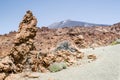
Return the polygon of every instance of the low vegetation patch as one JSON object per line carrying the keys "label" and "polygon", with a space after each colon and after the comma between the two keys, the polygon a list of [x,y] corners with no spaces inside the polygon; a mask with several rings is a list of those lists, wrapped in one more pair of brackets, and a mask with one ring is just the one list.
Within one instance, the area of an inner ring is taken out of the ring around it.
{"label": "low vegetation patch", "polygon": [[55,72],[60,71],[63,69],[66,69],[67,68],[67,64],[64,62],[59,62],[61,63],[56,62],[52,64],[48,67],[51,72]]}
{"label": "low vegetation patch", "polygon": [[120,44],[120,39],[116,39],[118,40],[112,42],[111,45],[115,45]]}

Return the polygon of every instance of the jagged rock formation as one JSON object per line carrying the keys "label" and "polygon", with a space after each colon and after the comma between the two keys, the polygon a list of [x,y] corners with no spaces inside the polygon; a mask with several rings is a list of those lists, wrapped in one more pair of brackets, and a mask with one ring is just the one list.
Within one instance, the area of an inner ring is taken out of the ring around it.
{"label": "jagged rock formation", "polygon": [[25,60],[26,56],[27,56],[31,53],[29,52],[36,49],[35,48],[33,40],[36,35],[37,29],[36,24],[37,26],[37,20],[33,15],[31,11],[27,11],[27,12],[19,26],[19,29],[17,34],[16,37],[14,44],[14,46],[11,51],[10,54],[10,55],[13,59],[15,64],[24,63],[23,61]]}
{"label": "jagged rock formation", "polygon": [[33,15],[31,11],[27,11],[22,21],[19,26],[19,29],[16,35],[13,48],[11,50],[9,56],[8,56],[4,58],[0,61],[0,72],[9,72],[14,71],[18,70],[16,71],[21,71],[23,68],[23,66],[21,66],[27,64],[28,57],[31,53],[31,51],[35,50],[34,41],[33,41],[35,36],[36,36],[37,29],[36,24],[37,26],[37,20]]}

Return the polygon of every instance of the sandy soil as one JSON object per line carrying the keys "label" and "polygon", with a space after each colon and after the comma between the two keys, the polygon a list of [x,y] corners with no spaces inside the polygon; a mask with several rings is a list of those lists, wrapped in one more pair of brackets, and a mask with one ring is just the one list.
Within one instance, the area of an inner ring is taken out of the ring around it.
{"label": "sandy soil", "polygon": [[[39,76],[39,78],[29,79],[31,78],[21,79],[24,80],[120,80],[120,45],[113,45],[115,46],[110,46],[97,48],[93,49],[82,49],[81,51],[86,53],[87,54],[93,54],[97,55],[97,60],[90,63],[77,66],[71,67],[70,67],[59,72],[53,73],[37,73],[35,74]],[[32,74],[34,74],[33,72]],[[16,78],[15,80],[17,80]]]}

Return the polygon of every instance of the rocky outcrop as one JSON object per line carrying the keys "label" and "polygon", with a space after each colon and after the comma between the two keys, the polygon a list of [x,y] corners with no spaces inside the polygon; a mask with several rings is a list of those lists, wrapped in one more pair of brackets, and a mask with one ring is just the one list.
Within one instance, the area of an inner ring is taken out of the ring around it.
{"label": "rocky outcrop", "polygon": [[27,59],[26,59],[29,54],[31,54],[30,51],[35,50],[34,41],[33,42],[35,35],[36,37],[37,27],[36,29],[37,21],[37,20],[33,15],[31,11],[27,11],[27,12],[19,26],[19,29],[17,34],[16,37],[14,44],[14,46],[11,51],[10,54],[10,55],[13,59],[15,64],[21,64],[19,63],[24,64],[25,63]]}
{"label": "rocky outcrop", "polygon": [[0,61],[0,72],[11,72],[22,71],[22,69],[24,69],[23,65],[26,65],[28,63],[28,59],[31,54],[32,54],[31,51],[36,50],[34,44],[34,38],[36,35],[37,29],[36,24],[37,26],[37,20],[33,15],[31,11],[27,11],[24,17],[23,18],[22,22],[20,23],[18,32],[17,33],[14,41],[14,45],[10,52],[9,56],[8,56],[4,58]]}

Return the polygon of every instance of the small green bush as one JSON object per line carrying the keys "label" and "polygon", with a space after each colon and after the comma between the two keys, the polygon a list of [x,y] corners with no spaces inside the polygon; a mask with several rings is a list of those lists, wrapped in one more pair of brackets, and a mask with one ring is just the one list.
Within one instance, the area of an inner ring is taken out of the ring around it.
{"label": "small green bush", "polygon": [[52,72],[62,71],[60,70],[65,69],[67,68],[67,64],[64,62],[62,62],[58,63],[56,62],[52,64],[47,68]]}
{"label": "small green bush", "polygon": [[120,44],[120,39],[117,39],[117,40],[111,43],[111,45],[115,45]]}

